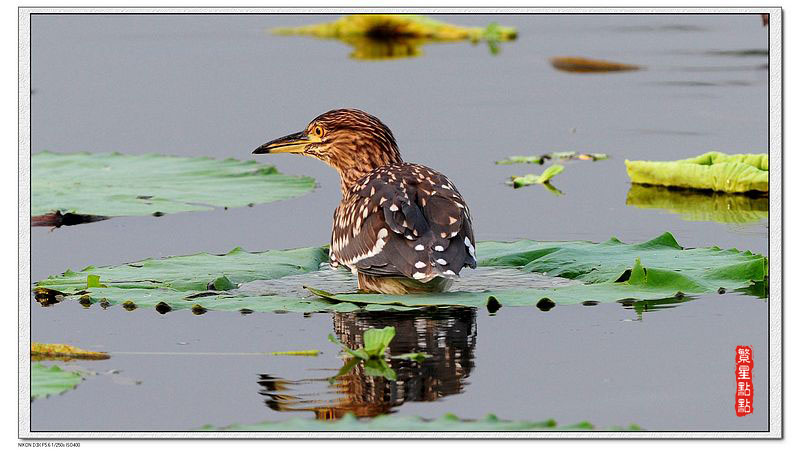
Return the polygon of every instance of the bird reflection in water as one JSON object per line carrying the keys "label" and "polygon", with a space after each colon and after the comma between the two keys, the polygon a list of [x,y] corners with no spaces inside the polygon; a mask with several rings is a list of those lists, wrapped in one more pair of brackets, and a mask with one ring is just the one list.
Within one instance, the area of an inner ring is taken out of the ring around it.
{"label": "bird reflection in water", "polygon": [[392,412],[394,408],[408,401],[434,401],[443,397],[463,392],[468,377],[474,365],[474,352],[476,337],[476,309],[461,307],[421,312],[376,313],[364,312],[337,313],[333,315],[334,331],[339,340],[349,348],[356,349],[363,346],[363,333],[368,329],[394,326],[397,334],[389,346],[388,355],[395,355],[422,351],[430,356],[422,362],[393,359],[387,360],[397,375],[396,381],[366,375],[362,363],[330,385],[327,378],[335,373],[337,369],[315,369],[325,376],[294,381],[266,374],[260,375],[259,384],[262,388],[260,394],[266,397],[266,405],[277,411],[307,411],[315,413],[317,420],[338,419],[348,412],[358,417],[369,417]]}

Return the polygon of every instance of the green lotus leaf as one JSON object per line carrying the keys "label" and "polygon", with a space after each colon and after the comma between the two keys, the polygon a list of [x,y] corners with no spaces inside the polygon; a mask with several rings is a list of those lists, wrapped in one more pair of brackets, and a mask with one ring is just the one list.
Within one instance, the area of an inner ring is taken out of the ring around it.
{"label": "green lotus leaf", "polygon": [[[360,362],[364,361],[364,368],[367,375],[381,377],[391,380],[396,380],[397,375],[386,360],[385,351],[393,339],[396,333],[395,327],[388,326],[381,329],[371,328],[363,333],[364,347],[354,350],[344,345],[332,334],[328,335],[328,340],[337,345],[353,357],[345,363],[336,375],[330,379],[332,381],[341,376],[346,374]],[[424,353],[407,353],[391,357],[395,359],[410,360],[421,362],[430,356]]]}
{"label": "green lotus leaf", "polygon": [[65,371],[55,365],[50,367],[37,363],[31,366],[31,399],[34,399],[63,393],[76,387],[82,381],[82,377],[78,373]]}
{"label": "green lotus leaf", "polygon": [[609,158],[608,154],[602,153],[580,153],[572,151],[567,152],[554,152],[541,155],[521,156],[518,155],[510,156],[506,159],[494,162],[498,165],[509,165],[521,163],[524,164],[537,164],[541,165],[547,160],[553,159],[556,160],[584,160],[591,161],[606,160]]}
{"label": "green lotus leaf", "polygon": [[[451,414],[446,414],[436,419],[427,419],[415,416],[382,415],[369,419],[359,419],[347,412],[341,419],[334,421],[315,420],[295,417],[288,420],[267,422],[256,424],[235,424],[224,427],[204,426],[199,430],[206,431],[407,431],[411,432],[420,431],[554,431],[577,431],[596,430],[595,426],[588,422],[560,426],[553,419],[536,422],[503,420],[492,414],[478,420],[463,419]],[[613,427],[606,430],[618,430],[637,431],[642,430],[638,425],[632,424],[627,428]]]}
{"label": "green lotus leaf", "polygon": [[360,360],[369,360],[371,356],[367,351],[361,348],[355,350],[348,347],[341,343],[333,334],[329,334],[328,339],[331,342],[339,346],[343,350],[354,358]]}
{"label": "green lotus leaf", "polygon": [[536,155],[526,156],[514,155],[502,160],[496,161],[495,164],[500,165],[525,164],[537,164],[541,165],[549,158],[545,155]]}
{"label": "green lotus leaf", "polygon": [[159,259],[148,259],[123,265],[107,267],[88,267],[79,272],[68,270],[59,276],[52,276],[40,282],[36,287],[45,287],[63,292],[67,292],[86,289],[86,281],[89,273],[99,276],[107,288],[89,288],[92,292],[103,289],[142,290],[169,290],[181,292],[197,293],[208,290],[208,286],[223,277],[232,285],[255,280],[269,280],[318,270],[321,263],[327,262],[328,256],[327,249],[314,247],[285,250],[273,250],[256,253],[250,253],[238,247],[223,255],[203,253]]}
{"label": "green lotus leaf", "polygon": [[530,185],[537,184],[548,185],[550,181],[554,176],[563,172],[564,168],[561,164],[554,164],[545,169],[545,170],[541,175],[533,174],[528,174],[524,176],[512,176],[509,181],[509,184],[513,186],[513,188],[518,188]]}
{"label": "green lotus leaf", "polygon": [[364,362],[364,369],[365,375],[375,377],[381,377],[394,382],[397,378],[397,374],[390,366],[388,362],[385,359],[381,358],[379,359],[371,359]]}
{"label": "green lotus leaf", "polygon": [[[163,313],[170,310],[189,309],[196,313],[214,310],[290,311],[297,312],[372,310],[398,310],[442,306],[506,307],[511,306],[539,306],[627,300],[659,300],[749,287],[767,280],[767,260],[764,256],[734,249],[723,250],[717,247],[688,249],[681,247],[670,233],[640,243],[626,244],[614,238],[602,243],[581,241],[551,242],[524,240],[513,242],[480,242],[477,247],[480,267],[511,272],[502,286],[497,277],[465,273],[464,282],[473,288],[436,294],[394,295],[347,293],[354,290],[353,276],[345,270],[319,269],[326,266],[327,248],[307,248],[250,253],[238,248],[224,255],[200,254],[149,260],[111,267],[91,267],[79,272],[69,271],[38,282],[33,289],[37,298],[44,306],[66,299],[79,299],[84,306],[99,303],[104,307],[120,304],[127,309],[154,307]],[[209,287],[223,275],[235,288],[228,290]],[[99,276],[105,287],[86,287],[89,273]],[[552,279],[552,284],[530,285],[535,277]],[[265,282],[265,288],[245,290],[247,286]],[[320,283],[332,286],[321,288]]]}
{"label": "green lotus leaf", "polygon": [[427,354],[423,352],[416,352],[412,353],[407,353],[399,355],[395,355],[390,358],[394,359],[407,360],[419,362],[423,362],[426,359],[431,358],[431,355]]}
{"label": "green lotus leaf", "polygon": [[154,154],[132,155],[116,153],[95,154],[87,153],[63,153],[41,152],[33,155],[31,161],[31,215],[38,216],[58,212],[103,217],[142,215],[158,215],[177,212],[210,210],[220,207],[239,207],[297,197],[313,190],[315,183],[313,178],[282,175],[272,166],[250,161],[241,161],[233,159],[218,160],[204,157],[177,157]]}
{"label": "green lotus leaf", "polygon": [[637,161],[625,161],[629,177],[634,184],[654,185],[734,193],[769,192],[769,171],[767,154],[739,154],[729,155],[718,152],[710,152],[694,158],[669,162]]}
{"label": "green lotus leaf", "polygon": [[390,344],[396,333],[396,331],[394,327],[389,326],[381,329],[370,329],[363,333],[364,349],[369,356],[383,358],[385,349]]}

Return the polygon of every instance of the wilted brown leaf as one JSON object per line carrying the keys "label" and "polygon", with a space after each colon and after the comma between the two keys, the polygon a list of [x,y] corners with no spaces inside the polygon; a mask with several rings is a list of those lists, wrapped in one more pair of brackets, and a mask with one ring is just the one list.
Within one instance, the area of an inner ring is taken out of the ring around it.
{"label": "wilted brown leaf", "polygon": [[550,61],[554,68],[562,71],[580,73],[603,72],[629,71],[640,70],[641,66],[613,62],[602,60],[597,60],[580,57],[553,57]]}

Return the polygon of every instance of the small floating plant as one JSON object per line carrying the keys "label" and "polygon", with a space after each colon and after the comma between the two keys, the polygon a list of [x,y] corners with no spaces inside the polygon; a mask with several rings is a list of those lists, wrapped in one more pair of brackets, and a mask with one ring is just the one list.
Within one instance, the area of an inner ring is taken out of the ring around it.
{"label": "small floating plant", "polygon": [[299,35],[327,39],[338,39],[352,46],[354,50],[351,55],[354,59],[373,60],[412,57],[422,54],[421,47],[427,43],[444,42],[469,41],[473,43],[486,42],[492,54],[497,54],[500,50],[499,43],[515,40],[517,36],[517,29],[492,23],[485,27],[465,27],[447,23],[419,15],[395,14],[358,14],[344,16],[331,22],[295,27],[284,27],[272,29],[272,33],[278,35]]}

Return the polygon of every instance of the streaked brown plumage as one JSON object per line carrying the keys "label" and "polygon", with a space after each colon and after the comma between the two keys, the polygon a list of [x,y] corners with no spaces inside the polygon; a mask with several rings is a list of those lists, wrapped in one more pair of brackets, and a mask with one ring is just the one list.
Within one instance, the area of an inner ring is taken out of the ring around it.
{"label": "streaked brown plumage", "polygon": [[331,266],[345,265],[358,275],[359,288],[364,291],[397,294],[446,290],[464,266],[476,267],[474,240],[469,209],[453,183],[444,175],[424,166],[403,162],[395,140],[389,128],[373,116],[354,108],[328,111],[314,119],[303,131],[268,142],[255,150],[256,154],[285,152],[307,155],[321,160],[338,171],[341,182],[342,201],[335,211],[330,251]]}

